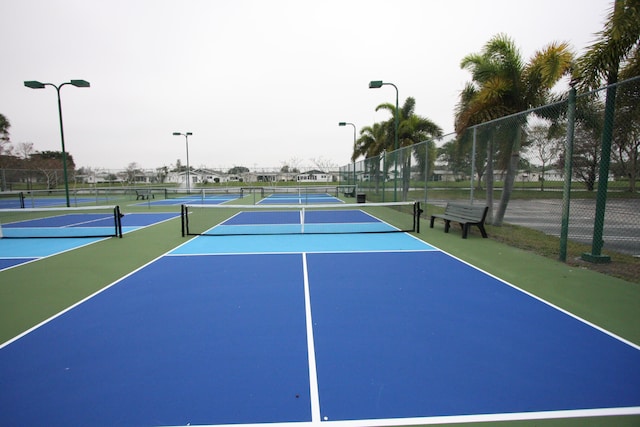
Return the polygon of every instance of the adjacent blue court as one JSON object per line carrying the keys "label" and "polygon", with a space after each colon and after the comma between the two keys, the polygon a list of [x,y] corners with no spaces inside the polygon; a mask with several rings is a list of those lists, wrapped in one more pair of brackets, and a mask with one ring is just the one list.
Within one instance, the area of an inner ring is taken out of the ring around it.
{"label": "adjacent blue court", "polygon": [[378,234],[219,236],[194,238],[33,331],[0,346],[0,425],[116,425],[120,426],[201,425],[288,423],[358,425],[388,425],[625,414],[640,414],[640,348],[442,252],[405,233]]}
{"label": "adjacent blue court", "polygon": [[179,206],[183,204],[201,204],[205,205],[212,204],[210,205],[220,204],[236,200],[241,196],[233,194],[208,194],[206,195],[198,194],[179,196],[174,198],[160,199],[156,200],[154,199],[141,201],[135,204],[136,205],[165,206]]}
{"label": "adjacent blue court", "polygon": [[259,201],[258,204],[268,205],[289,204],[317,204],[326,203],[330,204],[335,203],[345,203],[338,198],[327,193],[304,193],[302,192],[297,194],[293,193],[290,194],[284,193],[271,194]]}
{"label": "adjacent blue court", "polygon": [[[174,197],[165,199],[153,199],[136,202],[136,205],[167,206],[178,206],[184,204],[193,204],[212,205],[221,204],[234,201],[244,197],[239,194],[229,193],[206,193],[199,193],[179,195]],[[257,204],[267,205],[290,204],[308,204],[331,203],[344,203],[339,198],[323,193],[311,193],[307,194],[291,193],[283,193],[281,194],[270,194],[263,198],[256,200]],[[253,197],[250,192],[246,197]]]}
{"label": "adjacent blue court", "polygon": [[[96,236],[114,234],[113,214],[107,213],[68,213],[63,212],[45,217],[2,224],[2,234],[5,238],[0,238],[0,271],[9,268],[91,244],[105,239],[105,237],[82,237],[90,235]],[[123,234],[175,218],[179,215],[175,213],[132,213],[122,216],[121,221]],[[41,237],[28,237],[36,235]]]}
{"label": "adjacent blue court", "polygon": [[[21,198],[17,194],[13,197],[8,197],[0,199],[0,209],[38,208],[61,207],[66,206],[67,201],[65,197],[58,197],[44,196],[32,197],[28,194]],[[103,197],[72,197],[70,200],[72,206],[85,205],[89,205],[99,203],[109,204],[109,200]]]}

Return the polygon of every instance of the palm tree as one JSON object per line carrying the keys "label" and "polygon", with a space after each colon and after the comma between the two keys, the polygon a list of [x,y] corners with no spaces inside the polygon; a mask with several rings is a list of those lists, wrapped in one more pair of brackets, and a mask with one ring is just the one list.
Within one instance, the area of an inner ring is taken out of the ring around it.
{"label": "palm tree", "polygon": [[[442,129],[429,119],[415,114],[415,101],[414,97],[408,97],[398,112],[398,139],[399,151],[393,153],[393,160],[401,165],[402,171],[403,195],[402,199],[405,200],[409,190],[412,152],[418,161],[418,166],[421,171],[425,171],[426,150],[417,144],[424,141],[428,141],[429,157],[431,165],[435,160],[436,147],[433,139],[442,136]],[[383,103],[376,107],[376,111],[387,110],[391,113],[391,118],[382,125],[386,131],[386,148],[388,152],[394,149],[395,118],[396,110],[395,105],[388,103]],[[404,148],[416,145],[411,149]]]}
{"label": "palm tree", "polygon": [[[638,70],[635,79],[625,84],[618,89],[616,100],[616,117],[613,142],[615,149],[616,160],[622,168],[622,172],[629,180],[628,192],[636,193],[636,182],[640,175],[640,106],[638,103],[638,95],[640,92],[640,70]],[[621,79],[627,68],[621,71],[620,75]]]}
{"label": "palm tree", "polygon": [[578,77],[582,80],[581,84],[587,88],[598,87],[602,80],[606,80],[607,84],[601,154],[598,182],[598,191],[596,207],[592,248],[592,254],[584,254],[583,258],[589,261],[600,262],[607,261],[609,257],[601,257],[602,240],[607,193],[611,146],[614,128],[614,117],[616,102],[616,83],[618,82],[620,66],[637,71],[640,52],[640,0],[615,0],[614,6],[609,15],[604,28],[599,34],[596,41],[578,61]]}
{"label": "palm tree", "polygon": [[617,82],[619,69],[621,65],[634,69],[637,76],[640,51],[640,0],[615,0],[614,6],[610,11],[603,30],[596,34],[597,38],[584,55],[577,62],[578,67],[576,73],[582,87],[586,89],[598,89],[604,81],[613,84]]}
{"label": "palm tree", "polygon": [[[469,128],[480,123],[510,115],[543,105],[548,102],[551,89],[564,75],[568,74],[574,61],[574,55],[567,43],[552,43],[535,53],[529,61],[525,63],[515,43],[506,35],[498,34],[488,41],[480,53],[468,55],[461,62],[461,68],[469,70],[472,75],[472,82],[468,83],[461,95],[456,115],[456,130],[459,136]],[[493,223],[501,226],[511,194],[520,157],[520,152],[525,135],[526,116],[523,115],[513,119],[510,129],[501,129],[500,132],[504,137],[494,141],[500,144],[495,153],[500,155],[498,161],[506,165],[506,175],[500,204]]]}
{"label": "palm tree", "polygon": [[[578,61],[577,77],[583,89],[594,89],[600,87],[603,82],[612,85],[620,80],[629,79],[640,76],[640,0],[617,0],[610,12],[603,30],[597,34],[598,38]],[[639,84],[637,80],[626,84],[618,89],[616,86],[610,86],[607,92],[605,114],[612,122],[615,109],[615,125],[611,122],[602,136],[603,149],[607,150],[613,138],[617,150],[618,160],[623,166],[629,179],[629,190],[634,192],[639,160],[638,121],[640,114],[637,98]],[[609,152],[603,152],[603,167],[608,168]],[[601,169],[601,176],[608,176],[608,170]],[[607,185],[603,181],[599,188]]]}
{"label": "palm tree", "polygon": [[[476,144],[476,157],[471,159],[478,178],[477,187],[481,189],[481,180],[483,173],[486,178],[486,204],[489,208],[486,220],[489,224],[493,222],[493,205],[494,157],[494,130],[492,126],[479,127],[473,126],[490,121],[494,118],[502,116],[505,112],[497,112],[490,109],[478,109],[482,105],[475,102],[479,90],[474,83],[468,81],[460,94],[460,100],[456,107],[455,120],[455,130],[457,134],[458,153],[471,153],[474,140]],[[485,156],[478,154],[483,150],[487,152]],[[474,128],[471,132],[467,132],[470,128]],[[482,62],[482,57],[477,59]]]}
{"label": "palm tree", "polygon": [[357,139],[355,148],[351,160],[354,161],[361,156],[365,157],[365,170],[369,177],[375,177],[376,189],[376,193],[380,189],[378,188],[379,182],[378,178],[380,171],[380,155],[385,149],[386,145],[387,135],[384,124],[380,123],[375,123],[371,126],[365,126],[360,131],[360,137]]}
{"label": "palm tree", "polygon": [[5,146],[9,141],[9,133],[10,123],[8,119],[2,114],[0,114],[0,156],[5,152]]}
{"label": "palm tree", "polygon": [[[416,102],[413,97],[408,97],[399,109],[399,117],[398,134],[399,148],[412,145],[429,138],[438,137],[442,135],[442,129],[431,120],[415,114],[415,108]],[[376,106],[376,111],[387,110],[391,113],[391,118],[384,124],[387,134],[387,150],[393,150],[394,132],[395,105],[388,103],[384,103]]]}
{"label": "palm tree", "polygon": [[366,158],[377,156],[385,149],[386,143],[386,132],[382,123],[375,123],[371,126],[365,126],[360,131],[360,136],[357,140],[355,150],[350,160],[355,161],[358,157],[363,156]]}

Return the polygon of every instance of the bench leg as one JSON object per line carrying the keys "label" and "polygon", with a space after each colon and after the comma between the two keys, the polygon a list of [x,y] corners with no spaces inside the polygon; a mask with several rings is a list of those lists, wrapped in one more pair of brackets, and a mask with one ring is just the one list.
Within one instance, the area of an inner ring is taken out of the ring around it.
{"label": "bench leg", "polygon": [[431,216],[430,221],[430,228],[434,228],[434,223],[435,217],[433,216]]}
{"label": "bench leg", "polygon": [[480,230],[483,238],[488,238],[488,236],[485,229],[484,224],[478,224],[478,227]]}
{"label": "bench leg", "polygon": [[465,223],[462,227],[462,238],[465,239],[467,238],[470,226],[468,223]]}
{"label": "bench leg", "polygon": [[444,222],[445,220],[445,225],[444,229],[445,233],[448,233],[449,232],[450,224],[450,220],[446,220],[445,218]]}

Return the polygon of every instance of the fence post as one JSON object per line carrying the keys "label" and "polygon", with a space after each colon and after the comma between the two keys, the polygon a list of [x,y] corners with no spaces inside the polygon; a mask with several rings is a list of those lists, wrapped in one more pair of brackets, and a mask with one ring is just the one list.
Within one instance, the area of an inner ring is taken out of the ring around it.
{"label": "fence post", "polygon": [[615,103],[617,84],[617,76],[614,74],[609,80],[606,95],[604,122],[602,137],[601,156],[599,168],[598,186],[595,217],[594,224],[594,230],[591,253],[583,253],[582,259],[589,262],[598,263],[607,263],[611,261],[610,257],[600,254],[604,243],[603,238],[604,216],[605,215],[609,172],[615,110]]}
{"label": "fence post", "polygon": [[428,168],[429,158],[429,140],[425,141],[420,142],[420,144],[424,144],[425,148],[424,171],[424,208],[426,212],[427,206],[427,199],[428,195],[427,190],[429,179],[429,172]]}
{"label": "fence post", "polygon": [[569,94],[567,112],[567,128],[565,148],[564,180],[563,193],[562,218],[562,222],[560,238],[560,253],[559,260],[566,263],[569,220],[570,210],[571,187],[572,177],[573,151],[575,123],[576,97],[576,89],[572,84]]}
{"label": "fence post", "polygon": [[385,190],[386,192],[385,186],[387,170],[386,152],[387,151],[383,150],[380,155],[382,158],[382,163],[383,167],[382,174],[382,202],[385,202]]}
{"label": "fence post", "polygon": [[473,128],[473,137],[471,162],[470,193],[470,204],[474,204],[474,186],[475,166],[476,148],[477,132],[477,128],[475,125]]}

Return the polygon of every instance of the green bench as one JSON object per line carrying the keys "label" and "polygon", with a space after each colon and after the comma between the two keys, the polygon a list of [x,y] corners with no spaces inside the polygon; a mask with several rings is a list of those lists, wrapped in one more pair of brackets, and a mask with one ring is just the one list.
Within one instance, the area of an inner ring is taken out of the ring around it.
{"label": "green bench", "polygon": [[481,232],[483,239],[488,237],[485,229],[484,224],[488,210],[488,206],[462,204],[456,203],[447,203],[444,214],[433,214],[430,218],[430,228],[433,228],[435,219],[439,218],[444,220],[445,226],[444,230],[447,234],[449,231],[451,222],[459,223],[462,229],[462,238],[466,239],[471,226],[477,226]]}

